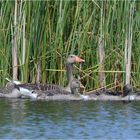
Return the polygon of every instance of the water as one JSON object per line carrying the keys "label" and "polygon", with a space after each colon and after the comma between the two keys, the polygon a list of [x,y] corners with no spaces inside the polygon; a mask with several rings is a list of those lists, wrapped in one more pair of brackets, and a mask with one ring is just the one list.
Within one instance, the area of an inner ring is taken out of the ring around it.
{"label": "water", "polygon": [[119,102],[109,102],[81,101],[57,102],[51,101],[47,102],[43,101],[23,100],[16,99],[12,100],[2,99],[0,101],[0,139],[60,139],[118,139],[140,139],[140,102],[133,102],[126,104]]}

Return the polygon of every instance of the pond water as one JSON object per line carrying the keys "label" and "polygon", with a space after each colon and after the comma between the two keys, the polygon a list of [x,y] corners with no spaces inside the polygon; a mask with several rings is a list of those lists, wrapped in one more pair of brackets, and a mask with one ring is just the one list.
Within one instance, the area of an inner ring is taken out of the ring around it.
{"label": "pond water", "polygon": [[45,101],[36,101],[24,99],[20,100],[20,99],[9,100],[5,99],[0,99],[0,139],[60,139],[118,139],[140,139],[140,102],[123,103],[123,102],[105,102],[97,101],[99,102],[91,101],[71,101],[67,102]]}

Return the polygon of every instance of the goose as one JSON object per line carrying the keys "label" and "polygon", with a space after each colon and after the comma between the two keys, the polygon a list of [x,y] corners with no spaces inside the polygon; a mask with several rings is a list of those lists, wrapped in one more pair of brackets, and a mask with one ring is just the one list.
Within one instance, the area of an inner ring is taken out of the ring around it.
{"label": "goose", "polygon": [[70,87],[70,90],[72,91],[68,91],[65,89],[57,90],[41,91],[40,92],[38,91],[37,90],[38,94],[37,99],[40,100],[81,100],[86,99],[86,96],[82,95],[81,96],[80,90],[81,86],[81,82],[79,81],[80,80],[74,79],[69,83]]}
{"label": "goose", "polygon": [[3,98],[19,98],[21,97],[22,99],[22,96],[31,98],[32,99],[37,99],[41,100],[39,99],[46,100],[81,100],[83,99],[83,95],[80,94],[81,82],[79,80],[75,79],[74,79],[70,82],[70,86],[71,92],[68,91],[63,88],[57,88],[54,90],[55,89],[47,90],[29,90],[25,89],[21,91],[19,90],[23,88],[19,88],[19,86],[12,82],[8,82],[5,87],[6,88],[1,89],[0,92],[0,97]]}
{"label": "goose", "polygon": [[[21,84],[21,83],[16,81],[16,85],[17,83],[20,89],[20,91],[22,94],[26,94],[24,93],[28,94],[35,96],[36,99],[36,94],[34,93],[32,91],[36,90],[47,91],[52,91],[53,89],[54,93],[55,93],[62,90],[65,89],[65,91],[71,92],[70,85],[71,82],[74,78],[72,71],[73,68],[73,64],[77,63],[81,63],[86,61],[85,60],[76,55],[72,55],[74,54],[71,55],[70,54],[66,60],[66,69],[68,84],[65,88],[62,87],[54,84],[38,84],[40,83],[34,84],[29,83]],[[9,79],[6,80],[10,81]],[[31,94],[31,93],[32,92],[33,93]]]}
{"label": "goose", "polygon": [[18,86],[17,84],[16,86],[16,84],[12,82],[8,82],[4,88],[0,89],[0,98],[20,98],[22,96],[20,92],[20,90]]}
{"label": "goose", "polygon": [[74,78],[72,70],[73,70],[73,64],[77,63],[81,63],[85,62],[85,60],[80,58],[81,57],[79,57],[75,55],[69,55],[67,59],[66,60],[66,68],[67,76],[68,84],[65,89],[68,91],[72,91],[70,89],[70,84],[71,82]]}

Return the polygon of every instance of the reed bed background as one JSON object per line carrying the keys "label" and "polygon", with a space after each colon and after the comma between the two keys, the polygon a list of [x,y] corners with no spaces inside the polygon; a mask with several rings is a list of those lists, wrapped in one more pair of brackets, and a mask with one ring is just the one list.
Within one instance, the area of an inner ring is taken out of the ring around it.
{"label": "reed bed background", "polygon": [[[84,84],[87,90],[96,89],[102,87],[112,88],[113,87],[120,87],[124,84],[130,83],[135,87],[140,88],[140,4],[139,0],[135,1],[136,0],[131,1],[125,0],[121,1],[117,0],[113,1],[109,0],[102,1],[92,0],[85,1],[79,0],[75,1],[67,0],[33,1],[21,0],[9,1],[1,0],[0,3],[0,79],[1,77],[0,84],[2,86],[6,84],[5,77],[17,79],[23,82],[30,82],[53,83],[61,85],[66,85],[65,59],[70,54],[76,54],[85,59],[86,63],[82,65],[82,70],[80,70],[80,75],[82,83]],[[74,72],[76,75],[78,70],[76,64]]]}

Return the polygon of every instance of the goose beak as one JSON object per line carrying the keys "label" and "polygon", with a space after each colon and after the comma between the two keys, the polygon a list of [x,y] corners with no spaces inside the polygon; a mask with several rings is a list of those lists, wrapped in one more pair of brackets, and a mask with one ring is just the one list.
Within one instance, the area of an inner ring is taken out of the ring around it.
{"label": "goose beak", "polygon": [[76,62],[81,63],[81,62],[85,62],[85,60],[80,58],[81,57],[76,56]]}

